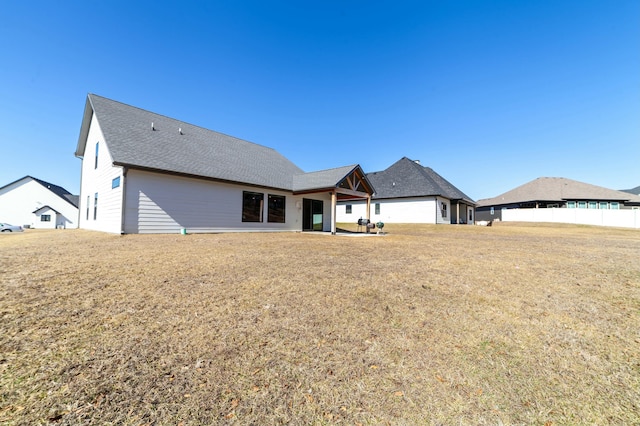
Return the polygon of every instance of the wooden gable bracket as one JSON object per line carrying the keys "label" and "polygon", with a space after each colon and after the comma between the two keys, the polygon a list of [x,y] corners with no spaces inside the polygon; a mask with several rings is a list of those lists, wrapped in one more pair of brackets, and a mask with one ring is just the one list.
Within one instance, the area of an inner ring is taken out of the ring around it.
{"label": "wooden gable bracket", "polygon": [[358,172],[358,170],[353,170],[353,172],[345,177],[342,181],[338,183],[333,191],[331,191],[331,209],[332,213],[331,218],[331,233],[335,235],[336,231],[336,207],[339,195],[343,199],[366,199],[367,206],[366,209],[366,218],[370,220],[370,212],[371,194],[368,192],[373,190],[367,184],[364,177],[364,174]]}
{"label": "wooden gable bracket", "polygon": [[355,190],[353,184],[351,180],[351,176],[347,176],[346,178],[347,184],[348,182],[349,187],[351,190]]}
{"label": "wooden gable bracket", "polygon": [[362,193],[366,193],[366,189],[363,181],[363,177],[358,173],[354,170],[352,174],[346,176],[342,183],[337,186],[340,188],[340,192],[346,193],[352,195],[362,195]]}

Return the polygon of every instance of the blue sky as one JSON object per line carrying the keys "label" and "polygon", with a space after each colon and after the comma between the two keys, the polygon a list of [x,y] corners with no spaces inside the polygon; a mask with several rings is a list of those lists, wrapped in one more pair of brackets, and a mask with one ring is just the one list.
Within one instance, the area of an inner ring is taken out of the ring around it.
{"label": "blue sky", "polygon": [[141,1],[1,2],[0,15],[0,187],[28,174],[62,186],[74,193],[79,192],[80,160],[74,157],[87,92],[96,94],[277,149],[306,172],[357,163],[367,172],[383,170],[405,155],[429,166],[474,199],[493,197],[541,176],[564,177],[614,189],[625,189],[640,185],[640,0],[568,1],[276,1],[175,2]]}

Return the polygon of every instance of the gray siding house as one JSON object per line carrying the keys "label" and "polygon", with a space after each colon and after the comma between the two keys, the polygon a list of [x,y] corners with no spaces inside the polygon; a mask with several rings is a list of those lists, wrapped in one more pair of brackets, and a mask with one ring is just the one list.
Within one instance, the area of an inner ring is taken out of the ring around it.
{"label": "gray siding house", "polygon": [[336,231],[335,211],[338,200],[344,197],[367,200],[373,191],[361,167],[354,165],[307,173],[273,149],[89,93],[87,98],[75,155],[82,160],[79,228],[115,233],[145,233],[275,231]]}

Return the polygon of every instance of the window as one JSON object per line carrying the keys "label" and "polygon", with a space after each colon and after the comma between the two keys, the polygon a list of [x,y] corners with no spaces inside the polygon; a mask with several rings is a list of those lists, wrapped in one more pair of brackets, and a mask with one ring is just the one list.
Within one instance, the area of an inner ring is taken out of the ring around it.
{"label": "window", "polygon": [[95,193],[94,200],[94,212],[93,219],[96,220],[97,218],[98,199],[98,193]]}
{"label": "window", "polygon": [[599,204],[599,208],[602,209],[608,209],[608,202],[600,202]]}
{"label": "window", "polygon": [[268,194],[268,222],[279,223],[285,223],[285,214],[286,200],[285,196],[274,195]]}
{"label": "window", "polygon": [[443,202],[441,204],[441,212],[442,218],[447,218],[447,204]]}
{"label": "window", "polygon": [[568,201],[567,204],[567,208],[576,208],[576,202],[574,201]]}
{"label": "window", "polygon": [[86,207],[86,220],[89,220],[90,204],[90,196],[87,196]]}
{"label": "window", "polygon": [[587,207],[587,203],[584,201],[578,201],[577,205],[579,206],[577,207],[583,209]]}
{"label": "window", "polygon": [[120,175],[112,180],[112,189],[118,188],[120,185]]}
{"label": "window", "polygon": [[494,207],[491,207],[490,210],[490,214],[492,215],[496,214],[495,213]]}
{"label": "window", "polygon": [[611,202],[610,205],[610,209],[617,209],[615,210],[619,209],[619,203],[617,202]]}
{"label": "window", "polygon": [[99,142],[97,142],[95,148],[95,162],[94,169],[97,169],[98,167],[98,160],[99,146]]}
{"label": "window", "polygon": [[470,223],[473,222],[473,210],[469,210],[469,216],[468,220]]}
{"label": "window", "polygon": [[375,215],[380,215],[380,203],[375,203]]}
{"label": "window", "polygon": [[588,204],[588,208],[591,209],[597,209],[598,205],[598,203],[594,201],[589,201]]}
{"label": "window", "polygon": [[251,192],[247,191],[243,191],[242,222],[263,222],[263,203],[264,195],[260,193]]}
{"label": "window", "polygon": [[346,205],[346,214],[352,214],[352,205]]}
{"label": "window", "polygon": [[40,216],[41,222],[50,222],[51,220],[51,215],[42,215]]}

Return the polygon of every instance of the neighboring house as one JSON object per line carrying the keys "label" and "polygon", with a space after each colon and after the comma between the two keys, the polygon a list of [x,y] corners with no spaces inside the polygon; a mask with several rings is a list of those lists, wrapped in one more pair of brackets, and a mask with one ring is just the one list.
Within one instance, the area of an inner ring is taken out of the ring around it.
{"label": "neighboring house", "polygon": [[640,186],[638,186],[637,187],[630,189],[622,190],[620,191],[625,192],[640,196]]}
{"label": "neighboring house", "polygon": [[404,157],[383,171],[370,173],[366,176],[373,186],[375,191],[371,200],[371,204],[368,208],[366,202],[361,200],[341,200],[338,207],[338,222],[356,222],[361,218],[370,218],[372,222],[395,223],[467,224],[473,224],[475,220],[475,202],[452,184],[430,168],[422,166],[419,162]]}
{"label": "neighboring house", "polygon": [[343,197],[370,198],[372,188],[359,164],[310,173],[306,173],[275,150],[89,93],[87,99],[75,156],[81,158],[80,228],[114,233],[152,233],[250,231],[336,231],[335,210],[338,199]]}
{"label": "neighboring house", "polygon": [[26,176],[0,188],[0,221],[32,228],[43,228],[47,229],[60,228],[78,228],[78,197],[61,187],[30,176]]}
{"label": "neighboring house", "polygon": [[515,209],[592,209],[607,210],[634,209],[640,208],[640,196],[601,187],[565,178],[553,177],[541,177],[493,198],[478,200],[476,211],[476,219],[480,221],[503,220],[503,213],[508,210]]}

